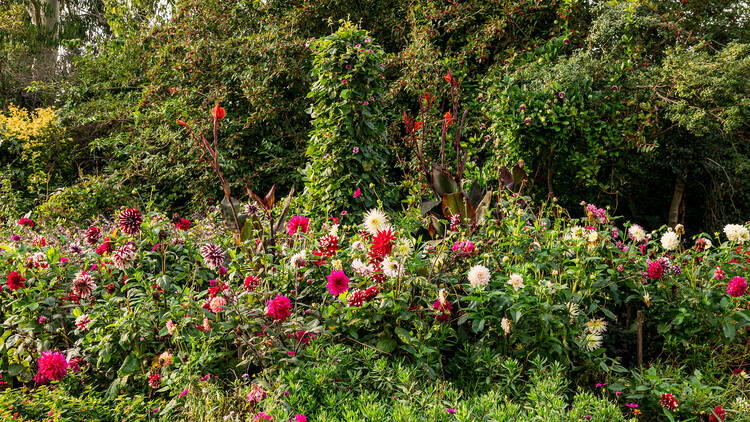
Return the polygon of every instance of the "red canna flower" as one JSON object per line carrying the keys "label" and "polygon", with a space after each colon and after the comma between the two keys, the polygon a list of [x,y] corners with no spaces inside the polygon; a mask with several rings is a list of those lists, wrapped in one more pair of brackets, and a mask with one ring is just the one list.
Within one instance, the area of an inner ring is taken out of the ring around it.
{"label": "red canna flower", "polygon": [[218,122],[222,120],[225,116],[225,110],[220,106],[218,102],[214,104],[216,105],[213,109],[213,117],[216,122]]}
{"label": "red canna flower", "polygon": [[449,110],[448,112],[445,113],[444,118],[444,127],[446,127],[446,128],[452,125],[453,123],[453,119],[451,114]]}
{"label": "red canna flower", "polygon": [[432,103],[434,99],[434,95],[433,97],[430,93],[426,92],[424,95],[424,101],[425,99],[424,106],[426,108],[428,108]]}

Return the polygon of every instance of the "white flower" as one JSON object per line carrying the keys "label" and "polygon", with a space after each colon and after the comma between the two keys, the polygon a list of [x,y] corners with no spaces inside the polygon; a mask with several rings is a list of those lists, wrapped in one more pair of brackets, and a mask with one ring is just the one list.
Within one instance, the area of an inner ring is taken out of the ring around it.
{"label": "white flower", "polygon": [[352,248],[353,250],[364,251],[366,250],[365,245],[360,241],[356,241],[352,243]]}
{"label": "white flower", "polygon": [[607,328],[607,323],[604,319],[600,318],[598,319],[593,319],[585,323],[586,329],[590,332],[594,334],[601,334],[605,332]]}
{"label": "white flower", "polygon": [[403,271],[403,266],[398,262],[394,260],[389,257],[385,257],[381,264],[381,268],[384,274],[391,278],[395,278],[399,276]]}
{"label": "white flower", "polygon": [[438,300],[441,305],[445,305],[445,304],[447,301],[447,291],[446,293],[445,289],[440,289],[438,295]]}
{"label": "white flower", "polygon": [[503,317],[501,321],[501,327],[507,336],[510,333],[512,326],[511,322],[507,318]]}
{"label": "white flower", "polygon": [[679,237],[674,231],[669,231],[663,234],[661,238],[661,243],[665,250],[676,250],[679,246]]}
{"label": "white flower", "polygon": [[359,259],[354,259],[351,264],[353,271],[357,274],[361,276],[367,276],[373,272],[371,266],[365,263]]}
{"label": "white flower", "polygon": [[580,310],[579,305],[573,302],[568,302],[566,306],[567,306],[568,312],[571,318],[578,316],[580,314]]}
{"label": "white flower", "polygon": [[587,242],[592,243],[594,243],[598,241],[599,237],[598,232],[594,230],[592,230],[587,233],[586,238]]}
{"label": "white flower", "polygon": [[524,288],[523,280],[522,276],[516,273],[513,274],[512,273],[508,282],[513,287],[516,292],[520,289]]}
{"label": "white flower", "polygon": [[646,234],[644,230],[641,226],[636,224],[632,226],[628,229],[628,233],[632,240],[636,242],[640,242],[645,239]]}
{"label": "white flower", "polygon": [[704,249],[709,249],[713,246],[711,240],[707,238],[703,238],[704,242]]}
{"label": "white flower", "polygon": [[602,335],[593,333],[591,332],[587,332],[582,339],[583,346],[586,350],[590,352],[595,350],[601,347],[602,339],[603,339]]}
{"label": "white flower", "polygon": [[582,226],[574,225],[576,226],[571,227],[569,234],[569,239],[580,239],[584,236],[585,230]]}
{"label": "white flower", "polygon": [[299,267],[301,267],[305,265],[306,253],[305,249],[293,255],[289,260],[288,265],[291,269],[295,269]]}
{"label": "white flower", "polygon": [[342,261],[337,259],[338,260],[335,260],[331,261],[331,267],[337,271],[342,271]]}
{"label": "white flower", "polygon": [[401,239],[396,245],[394,249],[394,254],[400,257],[408,257],[412,254],[413,250],[413,243],[411,239],[407,238],[405,239]]}
{"label": "white flower", "polygon": [[389,219],[387,215],[378,209],[372,209],[366,213],[364,217],[364,224],[367,231],[372,235],[376,235],[378,231],[385,231],[388,227]]}
{"label": "white flower", "polygon": [[468,275],[468,279],[470,284],[473,288],[484,287],[489,283],[490,279],[490,274],[489,269],[482,265],[475,265],[470,268]]}
{"label": "white flower", "polygon": [[329,235],[334,236],[338,236],[338,232],[339,226],[338,224],[334,224],[330,227],[329,231]]}
{"label": "white flower", "polygon": [[730,241],[739,243],[743,243],[750,240],[750,234],[745,226],[736,224],[729,224],[724,227],[724,232]]}

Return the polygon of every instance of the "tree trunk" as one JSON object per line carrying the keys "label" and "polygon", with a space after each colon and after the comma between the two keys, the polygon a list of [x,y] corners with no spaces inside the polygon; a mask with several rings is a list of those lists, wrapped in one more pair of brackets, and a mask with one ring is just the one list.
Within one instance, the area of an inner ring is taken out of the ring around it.
{"label": "tree trunk", "polygon": [[684,204],[685,182],[679,177],[677,177],[675,183],[672,200],[670,206],[668,224],[670,227],[674,227],[680,220],[681,209],[684,214]]}

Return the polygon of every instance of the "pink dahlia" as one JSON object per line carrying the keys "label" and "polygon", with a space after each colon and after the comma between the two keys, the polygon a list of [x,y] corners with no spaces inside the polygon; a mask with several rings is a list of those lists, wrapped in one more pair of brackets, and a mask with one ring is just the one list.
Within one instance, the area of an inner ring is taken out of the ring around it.
{"label": "pink dahlia", "polygon": [[47,351],[42,353],[38,361],[38,373],[34,379],[40,384],[45,384],[51,381],[56,381],[62,379],[67,373],[68,367],[68,363],[64,355],[58,351]]}
{"label": "pink dahlia", "polygon": [[148,383],[151,388],[156,389],[160,387],[161,382],[161,378],[160,374],[156,373],[151,375],[150,375],[148,379]]}
{"label": "pink dahlia", "polygon": [[259,412],[254,418],[253,421],[256,422],[273,422],[274,418],[270,415],[267,414],[263,412]]}
{"label": "pink dahlia", "polygon": [[111,253],[113,249],[113,243],[111,242],[109,237],[108,237],[104,239],[103,243],[96,248],[96,252],[98,255],[102,255],[102,256],[108,253]]}
{"label": "pink dahlia", "polygon": [[729,283],[727,287],[727,292],[730,296],[735,297],[739,297],[744,295],[747,291],[748,286],[746,281],[743,277],[739,276],[735,276]]}
{"label": "pink dahlia", "polygon": [[243,289],[247,291],[254,291],[260,285],[261,281],[260,277],[253,275],[247,276],[243,284]]}
{"label": "pink dahlia", "polygon": [[17,223],[17,224],[22,226],[31,228],[35,225],[34,221],[28,218],[20,218]]}
{"label": "pink dahlia", "polygon": [[350,281],[343,271],[337,271],[331,270],[330,276],[325,276],[328,282],[326,286],[328,290],[332,295],[337,296],[342,293],[348,290]]}
{"label": "pink dahlia", "polygon": [[301,414],[297,414],[295,417],[295,421],[293,422],[308,422],[308,420],[305,416]]}
{"label": "pink dahlia", "polygon": [[658,280],[663,276],[664,270],[662,263],[658,260],[654,261],[649,261],[647,270],[649,278],[653,280]]}
{"label": "pink dahlia", "polygon": [[475,251],[475,247],[474,243],[469,240],[465,240],[461,241],[456,241],[452,247],[452,251],[462,256],[466,256],[470,255]]}
{"label": "pink dahlia", "polygon": [[304,216],[292,216],[286,226],[287,230],[290,236],[294,236],[297,232],[306,233],[309,231],[309,219]]}
{"label": "pink dahlia", "polygon": [[217,296],[210,300],[209,304],[209,308],[212,312],[217,313],[218,313],[222,312],[226,303],[226,300],[221,296]]}
{"label": "pink dahlia", "polygon": [[21,288],[25,287],[24,284],[25,278],[21,276],[17,271],[11,271],[7,277],[7,283],[8,287],[11,291],[15,291]]}
{"label": "pink dahlia", "polygon": [[266,315],[272,318],[276,321],[285,321],[290,316],[292,304],[288,297],[277,294],[276,298],[269,300],[266,312]]}
{"label": "pink dahlia", "polygon": [[447,300],[443,301],[439,299],[433,303],[434,313],[434,317],[436,321],[440,322],[444,322],[450,319],[452,308],[451,304]]}
{"label": "pink dahlia", "polygon": [[127,208],[121,212],[118,218],[118,225],[121,230],[125,233],[129,235],[136,235],[140,233],[143,220],[142,214],[139,210],[132,208]]}
{"label": "pink dahlia", "polygon": [[677,400],[675,398],[671,393],[665,393],[661,395],[661,398],[660,402],[662,407],[666,409],[671,411],[675,411],[677,408],[679,404]]}

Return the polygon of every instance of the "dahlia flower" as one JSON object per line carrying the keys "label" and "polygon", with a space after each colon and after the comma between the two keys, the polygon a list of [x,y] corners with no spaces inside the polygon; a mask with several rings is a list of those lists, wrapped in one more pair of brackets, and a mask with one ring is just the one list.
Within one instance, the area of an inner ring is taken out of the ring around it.
{"label": "dahlia flower", "polygon": [[374,272],[374,268],[372,266],[365,263],[357,258],[352,261],[351,267],[355,273],[361,276],[367,276]]}
{"label": "dahlia flower", "polygon": [[452,307],[450,303],[441,296],[433,303],[434,317],[436,321],[440,322],[444,322],[449,320],[451,315]]}
{"label": "dahlia flower", "polygon": [[662,407],[666,409],[671,411],[675,411],[678,407],[679,403],[671,393],[662,393],[660,402]]}
{"label": "dahlia flower", "polygon": [[253,275],[251,275],[246,277],[243,284],[243,289],[247,291],[253,291],[260,285],[261,281],[260,277]]}
{"label": "dahlia flower", "polygon": [[465,240],[463,241],[458,241],[454,243],[451,249],[453,252],[458,254],[462,256],[467,256],[471,254],[475,251],[475,247],[474,243],[469,240]]}
{"label": "dahlia flower", "polygon": [[270,317],[275,321],[285,321],[290,316],[291,312],[292,303],[288,297],[277,294],[276,298],[269,300],[266,312],[266,316]]}
{"label": "dahlia flower", "polygon": [[129,267],[135,259],[136,255],[135,246],[133,242],[129,242],[114,251],[111,257],[113,263],[118,269],[123,270]]}
{"label": "dahlia flower", "polygon": [[223,250],[218,246],[209,243],[202,246],[200,249],[204,262],[207,267],[211,269],[215,269],[221,266],[225,259],[225,255]]}
{"label": "dahlia flower", "polygon": [[225,299],[221,296],[217,296],[210,300],[209,304],[209,308],[212,312],[217,313],[218,313],[222,312],[226,303],[226,299]]}
{"label": "dahlia flower", "polygon": [[326,276],[328,282],[326,286],[330,294],[337,296],[342,293],[348,290],[350,281],[343,271],[339,271],[331,270],[330,275]]}
{"label": "dahlia flower", "polygon": [[680,243],[678,235],[673,231],[668,231],[662,235],[661,240],[661,244],[664,249],[669,251],[674,250],[678,248]]}
{"label": "dahlia flower", "polygon": [[482,265],[475,265],[470,268],[468,275],[469,284],[474,288],[484,287],[489,283],[490,279],[490,273],[488,268]]}
{"label": "dahlia flower", "polygon": [[22,226],[31,228],[35,225],[34,221],[28,218],[20,218],[17,223],[17,224]]}
{"label": "dahlia flower", "polygon": [[301,414],[297,414],[295,417],[295,418],[294,422],[308,422],[308,420],[305,416]]}
{"label": "dahlia flower", "polygon": [[378,231],[373,237],[371,245],[370,254],[373,258],[377,259],[381,259],[388,255],[390,255],[392,251],[392,242],[395,238],[389,226],[383,231]]}
{"label": "dahlia flower", "polygon": [[169,335],[173,335],[176,329],[176,326],[172,320],[171,319],[167,321],[165,325],[167,329],[167,331]]}
{"label": "dahlia flower", "polygon": [[178,222],[174,225],[178,230],[185,231],[191,228],[192,226],[192,222],[187,219],[183,218],[180,218]]}
{"label": "dahlia flower", "polygon": [[750,239],[750,234],[745,226],[736,224],[728,224],[723,229],[729,241],[740,243],[743,243]]}
{"label": "dahlia flower", "polygon": [[96,253],[99,255],[104,255],[107,253],[111,253],[113,249],[113,243],[111,242],[109,237],[108,237],[104,239],[103,243],[96,248]]}
{"label": "dahlia flower", "polygon": [[91,246],[95,246],[101,237],[101,230],[95,226],[90,226],[86,231],[84,235],[85,240],[87,244]]}
{"label": "dahlia flower", "polygon": [[347,306],[352,307],[361,307],[367,299],[367,295],[365,291],[359,290],[353,290],[348,297],[347,302]]}
{"label": "dahlia flower", "polygon": [[57,381],[63,378],[67,373],[68,367],[68,363],[64,355],[58,351],[44,351],[38,360],[38,371],[36,376],[34,379],[40,384],[45,384],[51,381]]}
{"label": "dahlia flower", "polygon": [[293,255],[289,260],[288,264],[291,269],[294,269],[304,267],[306,263],[306,252],[307,251],[303,250]]}
{"label": "dahlia flower", "polygon": [[662,264],[659,260],[651,261],[647,260],[648,265],[647,270],[648,277],[653,280],[658,280],[663,276],[664,270]]}
{"label": "dahlia flower", "polygon": [[510,334],[512,327],[512,325],[510,321],[505,317],[503,317],[501,321],[501,327],[505,334],[506,335]]}
{"label": "dahlia flower", "polygon": [[381,270],[387,277],[391,278],[395,278],[399,276],[403,271],[403,265],[398,262],[390,257],[385,257],[381,263]]}
{"label": "dahlia flower", "polygon": [[150,375],[148,379],[148,383],[151,388],[156,389],[160,387],[161,382],[161,378],[160,374],[156,373],[151,375]]}
{"label": "dahlia flower", "polygon": [[259,412],[254,418],[253,421],[256,422],[273,422],[274,418],[270,415],[267,414],[263,412]]}
{"label": "dahlia flower", "polygon": [[600,335],[607,331],[607,323],[604,319],[600,318],[598,319],[594,319],[590,320],[585,323],[587,330],[592,333]]}
{"label": "dahlia flower", "polygon": [[516,273],[512,273],[508,281],[508,285],[509,284],[513,287],[516,292],[520,289],[524,288],[525,286],[523,283],[523,279],[521,275]]}
{"label": "dahlia flower", "polygon": [[583,346],[585,350],[590,352],[595,350],[601,347],[603,337],[602,335],[590,332],[587,332],[583,337]]}
{"label": "dahlia flower", "polygon": [[140,233],[141,229],[141,225],[143,221],[142,215],[139,210],[132,208],[127,208],[121,212],[118,218],[118,225],[121,230],[126,234],[134,236]]}
{"label": "dahlia flower", "polygon": [[38,269],[40,268],[44,269],[49,267],[46,254],[40,251],[41,252],[36,252],[30,255],[27,259],[26,264],[28,268],[33,267]]}
{"label": "dahlia flower", "polygon": [[727,292],[730,296],[735,297],[739,297],[745,295],[747,291],[748,286],[746,281],[743,277],[739,276],[735,276],[727,285]]}
{"label": "dahlia flower", "polygon": [[84,331],[88,329],[88,325],[91,321],[89,315],[87,314],[83,314],[76,318],[75,323],[77,327],[79,330]]}
{"label": "dahlia flower", "polygon": [[705,250],[709,249],[712,247],[712,243],[710,239],[704,238],[697,238],[695,244],[694,249],[699,252]]}
{"label": "dahlia flower", "polygon": [[287,231],[290,236],[294,236],[297,232],[306,233],[309,231],[309,219],[304,216],[293,216],[286,225]]}
{"label": "dahlia flower", "polygon": [[371,209],[365,214],[363,223],[366,229],[371,235],[375,236],[378,232],[385,231],[390,228],[388,225],[389,221],[389,217],[379,209]]}
{"label": "dahlia flower", "polygon": [[645,231],[640,225],[636,224],[629,227],[628,232],[629,237],[634,241],[634,242],[639,243],[645,239],[646,235]]}
{"label": "dahlia flower", "polygon": [[726,419],[726,411],[719,405],[717,405],[713,410],[710,416],[709,417],[709,422],[724,422]]}
{"label": "dahlia flower", "polygon": [[90,296],[97,286],[90,275],[85,271],[81,271],[75,278],[72,283],[72,292],[76,295],[82,298],[86,298]]}
{"label": "dahlia flower", "polygon": [[256,384],[253,384],[250,389],[246,396],[247,402],[253,403],[257,403],[265,399],[267,395],[266,391],[260,386]]}
{"label": "dahlia flower", "polygon": [[25,287],[24,282],[26,279],[19,274],[19,273],[15,271],[11,271],[7,277],[7,286],[11,291],[15,291],[21,288]]}

